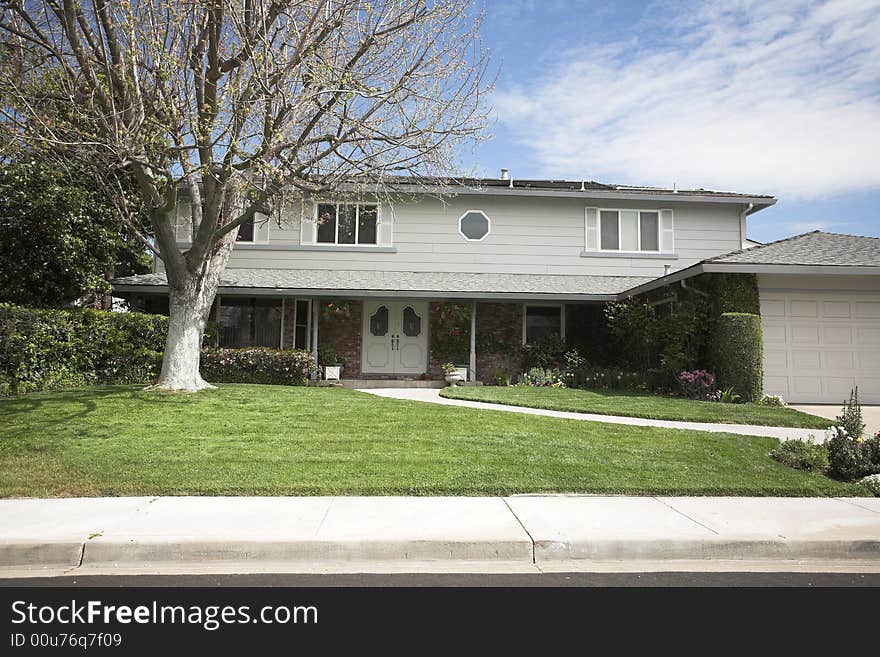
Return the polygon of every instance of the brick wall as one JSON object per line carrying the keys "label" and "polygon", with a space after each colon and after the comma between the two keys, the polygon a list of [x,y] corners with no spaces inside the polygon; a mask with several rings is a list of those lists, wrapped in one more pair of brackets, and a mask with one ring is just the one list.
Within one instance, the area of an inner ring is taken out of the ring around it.
{"label": "brick wall", "polygon": [[[514,377],[520,372],[522,356],[521,342],[522,320],[522,305],[518,303],[477,303],[477,338],[476,342],[477,368],[477,380],[487,381],[493,370],[499,369]],[[434,354],[437,334],[441,329],[440,324],[441,303],[430,303],[430,319],[432,348],[429,363],[429,371],[436,378],[442,377],[441,364],[447,358],[451,358],[456,364],[467,365],[469,358],[469,336],[470,324],[469,319],[458,329],[463,331],[462,347],[454,354]]]}
{"label": "brick wall", "polygon": [[326,300],[316,302],[315,308],[319,313],[318,345],[333,344],[340,362],[344,363],[343,378],[358,378],[361,374],[361,327],[363,303],[359,300],[332,303]]}
{"label": "brick wall", "polygon": [[477,303],[477,366],[476,370],[477,380],[487,382],[493,370],[497,368],[515,377],[520,371],[522,356],[522,303]]}

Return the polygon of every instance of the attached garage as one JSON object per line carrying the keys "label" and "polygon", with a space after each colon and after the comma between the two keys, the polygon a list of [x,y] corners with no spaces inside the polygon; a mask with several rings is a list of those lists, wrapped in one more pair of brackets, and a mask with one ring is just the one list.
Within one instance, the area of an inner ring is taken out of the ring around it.
{"label": "attached garage", "polygon": [[686,280],[704,273],[751,274],[757,276],[763,337],[764,394],[780,394],[787,402],[803,404],[841,404],[858,385],[861,403],[880,404],[880,238],[848,235],[817,231],[711,258],[627,292],[629,296]]}
{"label": "attached garage", "polygon": [[880,291],[876,277],[758,274],[764,344],[764,387],[766,393],[782,395],[789,402],[840,404],[855,386],[859,386],[860,398],[865,403],[880,404]]}

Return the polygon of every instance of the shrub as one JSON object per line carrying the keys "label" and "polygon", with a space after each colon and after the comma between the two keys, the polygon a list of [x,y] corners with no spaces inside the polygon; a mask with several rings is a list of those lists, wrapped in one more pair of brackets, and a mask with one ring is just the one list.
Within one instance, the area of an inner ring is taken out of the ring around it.
{"label": "shrub", "polygon": [[862,412],[858,396],[858,386],[851,391],[849,400],[844,402],[841,413],[836,419],[837,425],[842,427],[851,438],[857,439],[862,437],[865,427],[862,416]]}
{"label": "shrub", "polygon": [[785,401],[781,396],[777,395],[763,395],[757,403],[762,406],[775,407],[785,407],[788,405]]}
{"label": "shrub", "polygon": [[828,469],[829,461],[828,450],[824,445],[798,439],[791,439],[783,442],[769,453],[770,457],[779,462],[796,469],[819,473],[823,473]]}
{"label": "shrub", "polygon": [[317,366],[311,353],[301,350],[279,350],[266,348],[224,349],[209,348],[202,351],[201,360],[201,373],[209,381],[225,383],[247,383],[293,385],[305,385],[313,373],[317,372]]}
{"label": "shrub", "polygon": [[647,376],[642,373],[610,368],[584,366],[566,374],[567,386],[584,389],[606,389],[623,390],[644,391],[651,388]]}
{"label": "shrub", "polygon": [[880,474],[875,474],[873,475],[869,475],[861,479],[859,483],[875,496],[880,497]]}
{"label": "shrub", "polygon": [[718,319],[714,338],[713,357],[715,373],[721,386],[725,388],[732,386],[739,391],[745,401],[756,401],[762,397],[762,386],[763,370],[761,321],[758,315],[746,313],[724,313]]}
{"label": "shrub", "polygon": [[676,380],[680,394],[688,399],[703,400],[709,400],[713,399],[717,392],[716,377],[711,373],[704,370],[696,370],[694,371],[682,371],[677,375]]}
{"label": "shrub", "polygon": [[873,474],[880,474],[880,434],[868,439],[855,438],[849,435],[843,427],[833,427],[831,431],[831,438],[826,442],[829,460],[829,474],[844,481],[852,481]]}
{"label": "shrub", "polygon": [[523,347],[523,361],[522,366],[525,371],[535,368],[548,369],[561,368],[564,364],[565,355],[570,349],[560,337],[554,334]]}
{"label": "shrub", "polygon": [[503,369],[497,367],[492,369],[488,377],[487,385],[496,386],[509,386],[511,383],[511,377],[510,373]]}
{"label": "shrub", "polygon": [[338,362],[335,346],[329,343],[318,345],[317,351],[318,357],[318,363],[323,366],[335,366]]}
{"label": "shrub", "polygon": [[88,309],[54,310],[33,309],[0,304],[0,394],[16,394],[58,387],[97,384],[147,383],[158,375],[167,331],[167,317],[134,313],[117,313]]}
{"label": "shrub", "polygon": [[522,385],[538,387],[566,387],[565,379],[565,375],[557,369],[547,369],[535,367],[522,375],[520,382]]}

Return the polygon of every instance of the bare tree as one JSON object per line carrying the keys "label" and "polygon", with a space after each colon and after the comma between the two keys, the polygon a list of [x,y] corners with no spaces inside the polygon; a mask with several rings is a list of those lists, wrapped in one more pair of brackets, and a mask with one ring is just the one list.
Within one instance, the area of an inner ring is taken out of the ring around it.
{"label": "bare tree", "polygon": [[[111,195],[120,171],[130,172],[150,209],[154,238],[143,241],[164,262],[169,288],[169,330],[158,388],[193,391],[210,387],[199,374],[199,355],[205,324],[240,224],[278,211],[281,193],[311,196],[358,181],[369,181],[374,194],[396,173],[426,178],[452,173],[457,146],[480,135],[486,124],[483,103],[487,59],[477,37],[477,24],[469,0],[214,0],[43,0],[0,2],[0,32],[4,37],[0,84],[3,121],[16,140],[33,141],[88,162]],[[176,244],[175,225],[179,196],[190,204],[192,243],[183,250]],[[73,117],[62,126],[46,108],[69,102]]]}

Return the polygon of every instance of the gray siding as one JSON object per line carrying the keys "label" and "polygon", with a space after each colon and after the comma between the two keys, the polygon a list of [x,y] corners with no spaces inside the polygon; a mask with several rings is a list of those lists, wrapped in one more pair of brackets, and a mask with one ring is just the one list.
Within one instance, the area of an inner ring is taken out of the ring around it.
{"label": "gray siding", "polygon": [[[443,202],[430,198],[380,207],[381,222],[393,221],[391,245],[394,251],[358,252],[303,249],[301,243],[301,216],[312,217],[313,205],[299,203],[284,212],[282,225],[264,225],[258,230],[257,247],[238,243],[230,259],[229,268],[288,268],[399,271],[431,271],[636,276],[660,276],[668,263],[673,272],[707,258],[740,249],[740,204],[693,203],[615,202],[597,199],[541,198],[462,195]],[[672,208],[674,212],[675,257],[603,257],[594,253],[587,257],[581,255],[585,248],[585,207],[648,209]],[[469,209],[483,210],[491,218],[491,234],[481,242],[468,242],[458,233],[458,218]],[[188,228],[181,212],[180,240],[188,239]]]}

